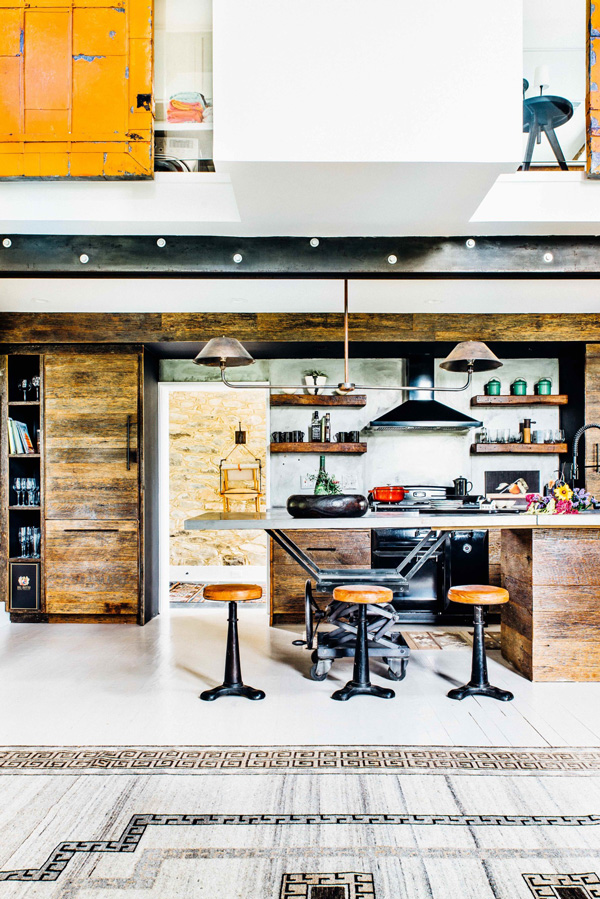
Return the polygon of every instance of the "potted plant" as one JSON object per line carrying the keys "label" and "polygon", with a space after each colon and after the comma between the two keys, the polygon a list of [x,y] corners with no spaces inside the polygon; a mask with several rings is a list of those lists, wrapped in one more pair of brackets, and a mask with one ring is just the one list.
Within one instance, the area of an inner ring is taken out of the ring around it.
{"label": "potted plant", "polygon": [[314,395],[322,393],[322,386],[326,384],[327,380],[327,376],[325,372],[318,370],[312,370],[305,373],[304,379],[306,384],[312,386],[307,389],[307,393]]}

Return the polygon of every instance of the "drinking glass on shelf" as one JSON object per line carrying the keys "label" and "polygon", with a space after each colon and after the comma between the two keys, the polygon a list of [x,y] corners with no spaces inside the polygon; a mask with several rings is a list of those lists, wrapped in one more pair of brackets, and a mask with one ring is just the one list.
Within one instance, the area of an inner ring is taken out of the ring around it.
{"label": "drinking glass on shelf", "polygon": [[40,385],[41,381],[40,376],[34,376],[31,380],[31,386],[35,391],[35,400],[39,402],[40,396]]}
{"label": "drinking glass on shelf", "polygon": [[518,444],[522,442],[522,435],[521,431],[517,431],[511,433],[509,442],[512,444]]}
{"label": "drinking glass on shelf", "polygon": [[18,388],[23,391],[23,400],[26,401],[27,399],[27,392],[29,384],[28,380],[25,378],[19,380],[18,384]]}
{"label": "drinking glass on shelf", "polygon": [[25,558],[27,555],[28,544],[29,540],[28,529],[27,527],[20,527],[18,533],[18,537],[21,550],[21,558]]}
{"label": "drinking glass on shelf", "polygon": [[35,498],[37,483],[35,478],[26,478],[27,501],[27,505],[32,506],[36,505]]}
{"label": "drinking glass on shelf", "polygon": [[33,527],[31,537],[31,549],[33,558],[38,558],[40,554],[39,550],[40,546],[41,535],[40,528],[36,527]]}
{"label": "drinking glass on shelf", "polygon": [[544,439],[544,443],[554,443],[554,431],[551,429],[547,429],[543,431]]}
{"label": "drinking glass on shelf", "polygon": [[13,489],[17,495],[17,500],[16,505],[22,505],[22,478],[14,478],[13,483]]}
{"label": "drinking glass on shelf", "polygon": [[544,441],[544,431],[540,430],[533,430],[531,433],[532,443],[537,444],[542,444]]}
{"label": "drinking glass on shelf", "polygon": [[564,429],[555,429],[553,432],[553,442],[558,444],[559,443],[565,443],[565,434]]}
{"label": "drinking glass on shelf", "polygon": [[488,439],[488,434],[487,430],[484,426],[476,435],[476,443],[488,443],[489,437]]}
{"label": "drinking glass on shelf", "polygon": [[509,442],[510,436],[510,432],[508,428],[496,429],[496,443],[505,444]]}

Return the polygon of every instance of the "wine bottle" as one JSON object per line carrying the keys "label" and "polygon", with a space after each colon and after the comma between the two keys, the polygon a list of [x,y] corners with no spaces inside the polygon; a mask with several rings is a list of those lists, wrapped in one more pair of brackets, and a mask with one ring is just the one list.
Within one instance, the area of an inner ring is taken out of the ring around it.
{"label": "wine bottle", "polygon": [[320,455],[320,466],[315,485],[314,494],[317,495],[325,495],[329,493],[327,474],[325,468],[325,455]]}

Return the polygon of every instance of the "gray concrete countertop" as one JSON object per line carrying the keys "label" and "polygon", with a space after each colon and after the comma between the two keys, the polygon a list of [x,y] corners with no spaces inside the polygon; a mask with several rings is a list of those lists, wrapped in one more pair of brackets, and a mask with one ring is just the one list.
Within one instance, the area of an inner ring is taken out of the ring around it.
{"label": "gray concrete countertop", "polygon": [[262,530],[370,529],[423,529],[446,530],[557,527],[561,528],[600,527],[600,512],[581,513],[574,515],[531,515],[522,513],[482,512],[452,514],[416,515],[407,513],[399,514],[391,512],[368,512],[365,516],[354,518],[345,517],[325,518],[293,518],[284,507],[274,507],[263,513],[241,512],[208,512],[185,521],[185,530],[249,529]]}

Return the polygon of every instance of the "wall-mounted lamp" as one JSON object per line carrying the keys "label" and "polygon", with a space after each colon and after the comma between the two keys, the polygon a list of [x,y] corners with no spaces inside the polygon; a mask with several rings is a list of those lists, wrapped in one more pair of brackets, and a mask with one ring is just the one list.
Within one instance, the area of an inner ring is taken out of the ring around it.
{"label": "wall-mounted lamp", "polygon": [[[338,384],[338,392],[344,394],[351,393],[356,390],[380,390],[442,392],[457,392],[464,391],[470,386],[473,372],[491,370],[503,366],[501,362],[485,343],[478,341],[460,342],[440,364],[441,368],[450,371],[467,373],[467,382],[459,387],[424,387],[389,385],[356,385],[349,380],[349,323],[348,300],[348,281],[344,280],[344,381]],[[237,339],[223,336],[211,339],[193,360],[195,364],[220,368],[221,380],[227,387],[247,389],[261,389],[257,385],[229,381],[225,375],[226,368],[249,365],[256,361]],[[269,384],[264,388],[270,390],[293,390],[304,389],[306,385],[279,385]]]}

